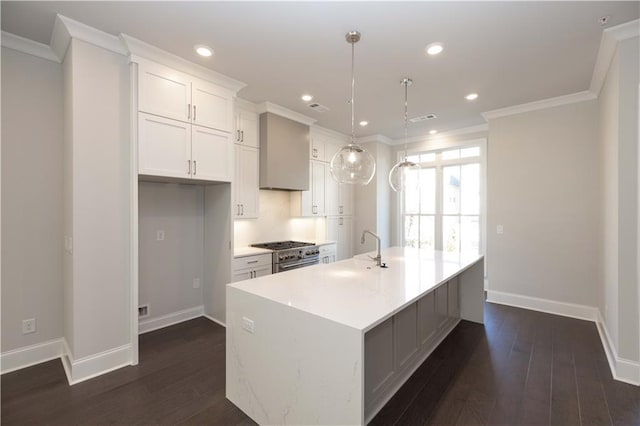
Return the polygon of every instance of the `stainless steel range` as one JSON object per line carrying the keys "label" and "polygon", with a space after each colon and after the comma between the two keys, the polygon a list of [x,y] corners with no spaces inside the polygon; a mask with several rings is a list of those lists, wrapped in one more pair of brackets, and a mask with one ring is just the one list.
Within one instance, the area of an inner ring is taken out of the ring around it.
{"label": "stainless steel range", "polygon": [[272,272],[277,273],[312,265],[319,263],[319,248],[315,244],[295,241],[282,241],[257,244],[250,245],[253,247],[268,249],[274,251],[272,256]]}

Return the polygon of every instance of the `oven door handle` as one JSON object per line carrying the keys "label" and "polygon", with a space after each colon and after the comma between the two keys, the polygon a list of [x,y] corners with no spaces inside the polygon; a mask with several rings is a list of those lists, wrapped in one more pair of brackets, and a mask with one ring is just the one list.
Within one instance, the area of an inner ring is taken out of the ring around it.
{"label": "oven door handle", "polygon": [[318,258],[313,259],[313,260],[305,262],[301,262],[288,265],[284,265],[280,264],[279,269],[282,270],[297,268],[305,266],[311,266],[309,265],[319,264],[319,258]]}

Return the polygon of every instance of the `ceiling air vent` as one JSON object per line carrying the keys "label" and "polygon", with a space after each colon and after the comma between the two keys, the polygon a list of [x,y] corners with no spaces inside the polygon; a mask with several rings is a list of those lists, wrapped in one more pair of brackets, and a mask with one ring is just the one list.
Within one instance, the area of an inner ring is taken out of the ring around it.
{"label": "ceiling air vent", "polygon": [[416,117],[409,119],[410,122],[415,123],[421,122],[424,121],[436,119],[438,117],[434,114],[429,114],[417,117]]}
{"label": "ceiling air vent", "polygon": [[312,103],[308,105],[308,107],[318,112],[325,112],[329,111],[329,108],[325,106],[318,103]]}

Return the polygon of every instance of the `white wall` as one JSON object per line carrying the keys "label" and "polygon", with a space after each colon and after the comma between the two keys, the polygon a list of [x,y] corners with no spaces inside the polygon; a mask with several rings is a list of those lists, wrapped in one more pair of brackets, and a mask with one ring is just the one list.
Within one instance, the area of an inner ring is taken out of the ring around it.
{"label": "white wall", "polygon": [[600,140],[604,166],[604,200],[603,204],[604,266],[603,281],[599,290],[600,298],[599,307],[604,317],[606,327],[619,357],[636,361],[640,358],[638,288],[638,179],[638,120],[639,54],[640,40],[636,37],[619,42],[599,98],[600,116]]}
{"label": "white wall", "polygon": [[[598,279],[601,273],[601,211],[602,195],[600,178],[602,166],[597,133],[598,110],[596,101],[588,101],[494,119],[489,122],[488,161],[488,268],[489,290],[595,307],[598,297]],[[497,224],[504,226],[504,234],[496,235]]]}
{"label": "white wall", "polygon": [[288,239],[304,241],[310,241],[324,239],[324,219],[306,218],[299,218],[291,217],[290,210],[290,195],[289,191],[265,190],[260,190],[259,199],[259,219],[235,219],[234,224],[234,247],[241,247],[256,243],[287,240]]}
{"label": "white wall", "polygon": [[[62,65],[2,47],[2,136],[2,264],[2,352],[58,338],[63,335],[62,240],[62,98]],[[37,322],[37,333],[23,335],[21,331],[22,319],[35,318]]]}
{"label": "white wall", "polygon": [[[139,187],[139,306],[149,304],[149,316],[140,319],[147,320],[203,305],[202,289],[204,284],[203,257],[204,237],[204,190],[203,186],[162,183],[140,182]],[[164,240],[158,241],[157,236],[158,231],[164,231]],[[195,278],[200,279],[200,288],[194,288],[193,284]]]}
{"label": "white wall", "polygon": [[130,112],[129,71],[128,58],[73,38],[71,42],[72,55],[64,59],[71,62],[72,83],[71,120],[71,138],[64,143],[70,143],[73,157],[71,182],[73,255],[72,275],[73,305],[64,309],[73,309],[73,357],[77,359],[126,345],[130,342],[130,281],[129,277],[130,257],[130,197],[129,132]]}

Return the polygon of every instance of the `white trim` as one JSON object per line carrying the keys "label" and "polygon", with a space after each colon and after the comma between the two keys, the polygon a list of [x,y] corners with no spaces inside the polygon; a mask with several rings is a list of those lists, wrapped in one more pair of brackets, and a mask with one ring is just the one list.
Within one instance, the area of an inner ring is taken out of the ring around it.
{"label": "white trim", "polygon": [[49,45],[37,42],[8,32],[2,31],[1,38],[1,46],[20,52],[54,62],[61,63],[60,59]]}
{"label": "white trim", "polygon": [[155,318],[139,321],[139,334],[143,334],[149,332],[180,323],[186,321],[203,316],[204,308],[202,305],[196,307],[182,310]]}
{"label": "white trim", "polygon": [[302,114],[278,105],[267,101],[257,105],[257,112],[259,113],[270,112],[275,114],[301,123],[309,126],[315,123],[317,120]]}
{"label": "white trim", "polygon": [[55,359],[60,358],[63,353],[63,339],[59,338],[36,344],[4,352],[0,356],[1,374],[7,373]]}
{"label": "white trim", "polygon": [[600,310],[598,310],[596,323],[598,331],[609,365],[610,369],[615,380],[617,380],[634,385],[640,385],[640,363],[618,357],[615,346],[609,334],[602,316]]}
{"label": "white trim", "polygon": [[130,78],[130,142],[130,162],[129,166],[130,188],[130,242],[131,246],[130,273],[130,313],[129,322],[130,328],[131,360],[131,365],[138,365],[139,361],[139,319],[138,315],[139,297],[139,206],[138,201],[139,193],[138,170],[138,113],[138,65],[132,62],[129,64]]}
{"label": "white trim", "polygon": [[492,119],[534,111],[549,108],[585,101],[593,100],[597,98],[596,94],[595,94],[590,91],[584,91],[575,93],[541,100],[523,104],[508,107],[485,112],[481,114],[487,121]]}
{"label": "white trim", "polygon": [[390,138],[380,134],[377,134],[368,136],[365,137],[357,138],[357,142],[361,144],[368,143],[376,142],[381,143],[388,145],[393,145],[394,141]]}
{"label": "white trim", "polygon": [[57,14],[51,41],[52,48],[56,53],[62,62],[71,39],[77,39],[119,54],[125,55],[128,53],[126,47],[118,37],[95,28],[62,15]]}
{"label": "white trim", "polygon": [[204,313],[203,312],[202,316],[219,325],[226,328],[226,324],[223,322],[215,318]]}
{"label": "white trim", "polygon": [[236,96],[235,101],[235,105],[237,109],[239,109],[250,112],[255,113],[257,113],[257,104],[251,102],[242,98]]}
{"label": "white trim", "polygon": [[311,125],[311,129],[314,133],[318,133],[321,135],[340,140],[344,142],[348,142],[351,138],[349,136],[328,128],[320,126],[316,124]]}
{"label": "white trim", "polygon": [[167,52],[157,47],[125,34],[120,34],[120,39],[130,55],[132,61],[137,62],[139,57],[154,61],[175,69],[224,87],[231,90],[235,93],[248,85],[245,83],[222,74],[173,54]]}
{"label": "white trim", "polygon": [[67,353],[71,366],[71,379],[68,384],[73,385],[123,367],[131,365],[131,345],[127,344],[122,346],[107,350],[100,353],[74,360],[71,354]]}
{"label": "white trim", "polygon": [[597,308],[589,306],[563,302],[503,292],[489,290],[487,293],[487,301],[494,303],[523,308],[568,317],[592,321],[596,321],[597,317]]}
{"label": "white trim", "polygon": [[605,29],[602,34],[596,62],[594,68],[590,85],[589,91],[599,96],[601,90],[609,68],[617,47],[618,42],[634,37],[640,36],[640,20],[634,20],[617,26]]}
{"label": "white trim", "polygon": [[[433,141],[438,141],[449,137],[484,132],[488,132],[489,128],[488,123],[483,123],[483,124],[445,131],[434,135],[424,135],[407,138],[406,143],[410,144]],[[404,145],[404,139],[396,139],[391,141],[390,145]]]}

